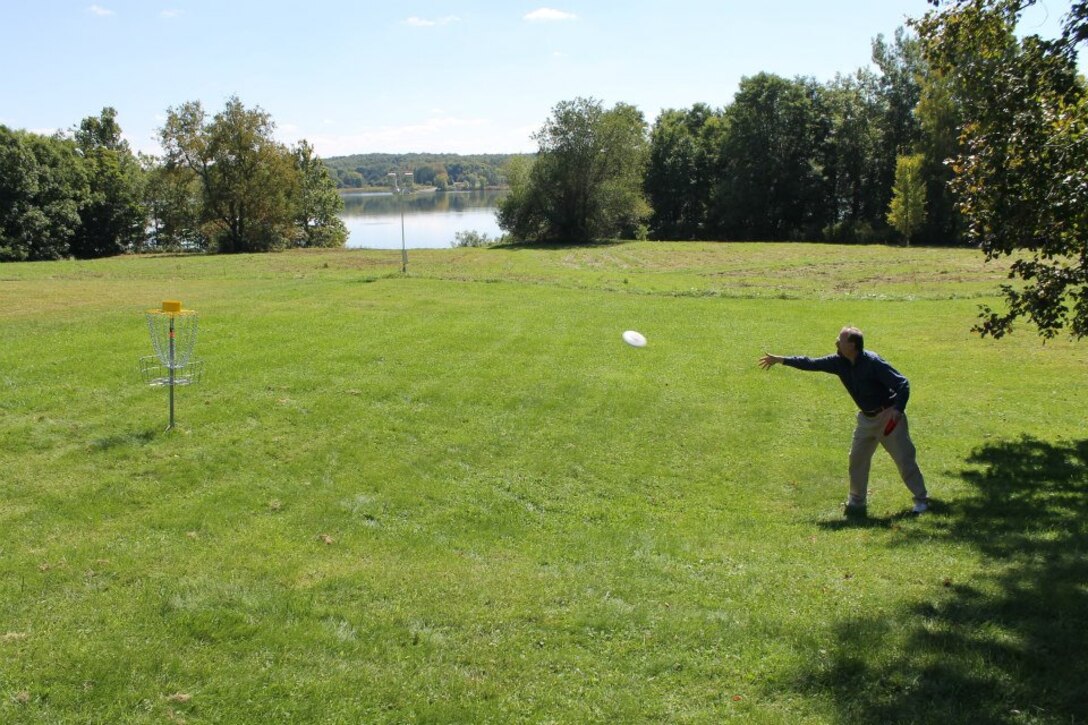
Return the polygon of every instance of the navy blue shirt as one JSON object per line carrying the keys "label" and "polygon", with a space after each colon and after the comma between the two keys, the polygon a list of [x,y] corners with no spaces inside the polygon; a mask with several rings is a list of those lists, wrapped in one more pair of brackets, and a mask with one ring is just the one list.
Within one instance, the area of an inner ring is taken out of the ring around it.
{"label": "navy blue shirt", "polygon": [[910,389],[908,380],[878,355],[868,350],[863,350],[853,363],[845,356],[834,354],[818,358],[795,356],[783,358],[783,364],[800,370],[825,372],[837,375],[861,411],[871,412],[888,405],[904,412],[909,397]]}

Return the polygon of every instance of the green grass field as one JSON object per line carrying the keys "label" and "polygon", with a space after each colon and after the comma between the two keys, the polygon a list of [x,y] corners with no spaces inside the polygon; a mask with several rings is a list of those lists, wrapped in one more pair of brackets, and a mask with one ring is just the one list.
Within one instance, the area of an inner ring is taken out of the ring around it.
{"label": "green grass field", "polygon": [[[969,250],[770,244],[630,244],[554,249],[465,249],[410,252],[408,277],[399,274],[399,252],[329,251],[224,257],[169,257],[0,265],[0,723],[528,722],[1084,722],[1088,717],[1088,379],[1085,342],[1040,341],[1028,327],[998,342],[970,334],[978,303],[991,302],[1006,269]],[[847,523],[840,514],[854,409],[835,377],[755,365],[761,353],[827,355],[842,324],[860,325],[868,343],[912,380],[911,429],[936,508],[912,519],[909,495],[883,451],[874,458],[869,520]],[[152,353],[143,312],[176,298],[201,314],[196,354],[207,364],[202,384],[177,390],[177,428],[166,434],[167,393],[141,383],[136,360]],[[626,328],[648,336],[644,350],[622,344]]]}

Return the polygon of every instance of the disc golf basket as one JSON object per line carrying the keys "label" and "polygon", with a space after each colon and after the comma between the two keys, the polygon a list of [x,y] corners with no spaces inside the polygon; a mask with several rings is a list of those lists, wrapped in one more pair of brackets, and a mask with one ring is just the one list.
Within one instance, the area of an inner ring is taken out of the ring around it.
{"label": "disc golf basket", "polygon": [[143,357],[139,360],[143,380],[153,387],[165,386],[169,388],[169,430],[174,427],[174,387],[199,383],[204,362],[191,358],[197,335],[198,317],[196,311],[183,309],[180,301],[163,301],[161,309],[147,311],[146,318],[155,355]]}

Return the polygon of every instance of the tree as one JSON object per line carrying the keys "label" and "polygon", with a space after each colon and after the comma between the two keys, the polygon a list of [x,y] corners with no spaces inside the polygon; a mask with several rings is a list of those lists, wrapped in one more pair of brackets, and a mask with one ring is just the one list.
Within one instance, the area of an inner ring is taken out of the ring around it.
{"label": "tree", "polygon": [[923,226],[926,215],[926,191],[923,173],[924,156],[920,154],[898,156],[892,197],[887,217],[888,223],[902,235],[909,246],[910,238]]}
{"label": "tree", "polygon": [[921,137],[921,130],[915,113],[922,91],[921,81],[926,72],[926,65],[920,42],[901,27],[896,29],[892,44],[887,43],[881,34],[872,42],[872,60],[879,70],[878,82],[882,116],[880,123],[881,151],[879,155],[881,167],[875,184],[882,194],[876,211],[880,216],[887,208],[896,171],[898,155],[913,154]]}
{"label": "tree", "polygon": [[359,188],[363,186],[365,179],[361,174],[355,171],[345,171],[337,168],[338,186],[345,188]]}
{"label": "tree", "polygon": [[597,184],[596,195],[591,193],[586,207],[588,211],[586,229],[589,239],[616,237],[627,239],[647,237],[647,231],[643,223],[650,217],[651,208],[643,190],[649,150],[647,125],[641,112],[632,105],[619,103],[602,114],[596,136],[599,144],[597,162],[591,165],[590,181]]}
{"label": "tree", "polygon": [[882,132],[885,109],[881,99],[879,79],[871,71],[858,71],[854,76],[838,76],[820,90],[821,101],[820,109],[827,114],[828,135],[824,143],[817,146],[822,152],[818,160],[827,190],[831,224],[822,231],[825,239],[842,242],[871,242],[874,226],[882,225],[888,192],[882,185],[884,136]]}
{"label": "tree", "polygon": [[771,74],[762,73],[743,79],[731,105],[725,111],[725,129],[717,156],[720,161],[710,214],[711,222],[718,232],[730,238],[772,240],[814,238],[829,220],[828,190],[818,162],[827,136],[827,116],[821,108],[815,83],[804,79],[790,80]]}
{"label": "tree", "polygon": [[86,117],[74,132],[75,142],[88,173],[89,197],[80,210],[81,223],[70,244],[71,253],[78,258],[95,258],[114,255],[140,248],[146,237],[148,214],[143,198],[144,173],[138,161],[121,135],[121,128],[117,122],[115,109],[108,107],[102,110],[99,117]]}
{"label": "tree", "polygon": [[149,248],[160,251],[206,251],[209,241],[201,232],[202,199],[203,195],[200,177],[188,166],[167,163],[161,164],[151,157],[144,157],[143,161],[147,181],[143,197],[150,214]]}
{"label": "tree", "polygon": [[344,245],[347,237],[346,227],[338,215],[343,209],[343,201],[338,193],[328,168],[313,152],[313,147],[303,140],[294,151],[294,157],[300,180],[295,221],[297,230],[296,245],[302,247],[339,247]]}
{"label": "tree", "polygon": [[0,261],[47,260],[62,258],[70,254],[70,243],[80,226],[79,210],[87,203],[89,192],[86,171],[72,141],[58,137],[47,137],[23,131],[13,131],[0,124]]}
{"label": "tree", "polygon": [[936,71],[928,71],[923,79],[921,96],[914,112],[922,131],[917,150],[924,155],[923,174],[926,183],[927,219],[919,236],[932,244],[952,244],[963,243],[963,222],[957,210],[950,183],[954,175],[949,162],[959,153],[959,130],[962,124],[962,116],[948,78]]}
{"label": "tree", "polygon": [[437,171],[434,165],[429,164],[415,168],[413,172],[413,180],[416,184],[427,185],[433,185],[437,174]]}
{"label": "tree", "polygon": [[694,239],[704,235],[705,231],[715,157],[715,134],[720,132],[722,121],[720,112],[714,112],[704,104],[696,104],[689,110],[665,110],[658,117],[651,132],[649,159],[645,183],[645,189],[653,210],[649,226],[655,238]]}
{"label": "tree", "polygon": [[533,170],[535,158],[527,156],[513,156],[508,161],[504,169],[510,188],[509,193],[500,201],[497,216],[498,226],[515,239],[524,240],[533,240],[541,238],[545,234],[546,220],[543,212],[542,199],[536,193],[533,183]]}
{"label": "tree", "polygon": [[538,153],[521,188],[507,196],[500,205],[499,226],[519,240],[581,242],[612,237],[633,238],[644,234],[643,223],[651,211],[642,189],[648,154],[647,128],[642,113],[632,106],[621,103],[607,110],[594,98],[578,98],[555,105],[551,116],[534,136],[538,144]]}
{"label": "tree", "polygon": [[283,248],[294,239],[296,200],[301,184],[293,153],[272,138],[274,124],[268,114],[259,108],[247,110],[237,97],[231,97],[223,110],[208,121],[200,102],[190,102],[168,110],[167,120],[160,133],[168,170],[185,167],[199,178],[202,190],[201,231],[215,250],[226,253],[265,251]]}
{"label": "tree", "polygon": [[1066,16],[1063,36],[1049,41],[1032,35],[1018,41],[1014,32],[1022,9],[1033,0],[930,0],[937,7],[917,23],[929,62],[947,78],[963,114],[959,153],[954,160],[952,185],[970,242],[978,244],[988,259],[1013,256],[1010,277],[1020,283],[1001,287],[1008,308],[1002,313],[983,305],[975,331],[998,338],[1009,332],[1017,318],[1032,321],[1043,338],[1050,338],[1067,328],[1078,339],[1088,335],[1088,94],[1076,68],[1076,45],[1088,36],[1088,2],[1075,2]]}

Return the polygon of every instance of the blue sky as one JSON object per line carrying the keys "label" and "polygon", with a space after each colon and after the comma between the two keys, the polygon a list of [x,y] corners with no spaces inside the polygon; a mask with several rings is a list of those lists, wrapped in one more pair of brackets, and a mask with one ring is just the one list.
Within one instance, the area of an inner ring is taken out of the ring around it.
{"label": "blue sky", "polygon": [[[827,80],[869,64],[871,40],[879,33],[890,39],[904,20],[927,11],[926,0],[538,0],[428,0],[392,2],[314,0],[295,2],[236,0],[0,0],[0,124],[46,133],[75,126],[83,118],[113,105],[132,148],[157,154],[156,132],[169,108],[196,99],[214,114],[231,94],[270,113],[284,142],[308,139],[322,156],[378,152],[506,153],[536,150],[531,138],[558,102],[580,96],[633,104],[652,122],[663,108],[686,108],[699,101],[717,107],[729,104],[742,78],[762,71]],[[1024,30],[1053,35],[1069,2],[1045,0],[1023,20]]]}

